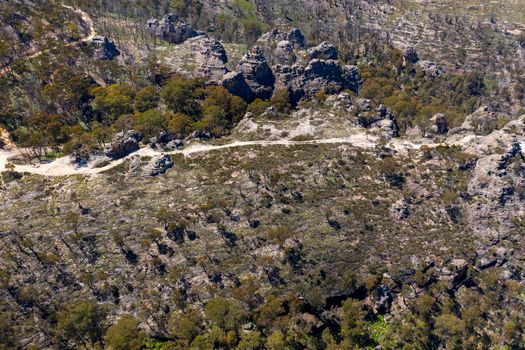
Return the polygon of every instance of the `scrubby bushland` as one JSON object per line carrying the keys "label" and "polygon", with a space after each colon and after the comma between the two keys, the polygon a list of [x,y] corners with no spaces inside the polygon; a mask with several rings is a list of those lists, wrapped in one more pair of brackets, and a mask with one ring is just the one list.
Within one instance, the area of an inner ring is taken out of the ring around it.
{"label": "scrubby bushland", "polygon": [[[479,223],[470,221],[471,209],[487,201],[476,197],[470,187],[474,170],[460,165],[475,162],[476,158],[453,147],[426,148],[411,151],[405,156],[389,156],[386,149],[365,151],[345,145],[307,145],[228,149],[192,157],[176,156],[176,169],[162,177],[154,179],[133,175],[127,162],[99,177],[46,178],[28,175],[15,179],[4,174],[0,192],[4,202],[0,217],[0,296],[0,342],[5,348],[19,347],[21,340],[35,334],[43,334],[33,340],[43,346],[69,348],[105,346],[113,348],[210,349],[348,349],[380,346],[386,349],[414,348],[422,349],[506,346],[511,349],[523,348],[523,306],[519,256],[512,255],[521,249],[522,218],[510,206],[495,210],[494,216],[506,214],[507,236],[495,245],[472,232]],[[402,217],[391,212],[401,200],[408,213]],[[519,157],[508,168],[521,167]],[[482,259],[475,250],[487,252]]]}

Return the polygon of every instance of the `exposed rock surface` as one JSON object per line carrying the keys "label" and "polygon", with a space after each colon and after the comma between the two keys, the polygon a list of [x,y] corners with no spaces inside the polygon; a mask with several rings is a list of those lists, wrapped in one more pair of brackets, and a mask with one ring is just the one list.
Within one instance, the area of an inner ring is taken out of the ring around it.
{"label": "exposed rock surface", "polygon": [[230,92],[235,95],[240,97],[246,101],[254,101],[254,94],[251,89],[249,85],[245,81],[243,73],[239,72],[230,72],[225,74],[223,78],[222,85]]}
{"label": "exposed rock surface", "polygon": [[325,42],[322,42],[321,44],[308,50],[308,55],[309,55],[311,59],[336,60],[338,59],[338,52],[337,48],[333,45],[329,43]]}
{"label": "exposed rock surface", "polygon": [[493,111],[487,106],[482,106],[470,115],[468,115],[462,125],[458,128],[450,131],[454,133],[469,132],[473,132],[478,135],[486,135],[490,133],[497,128],[498,122],[504,118],[501,114]]}
{"label": "exposed rock surface", "polygon": [[105,152],[106,156],[107,156],[113,159],[117,159],[122,158],[135,151],[139,149],[139,143],[143,137],[142,133],[132,130],[127,131],[123,131],[115,134],[110,144]]}
{"label": "exposed rock surface", "polygon": [[288,32],[283,32],[277,29],[274,29],[271,31],[262,35],[257,42],[267,44],[273,41],[273,42],[288,41],[292,44],[294,48],[299,49],[305,47],[305,38],[301,30],[297,28],[293,28]]}
{"label": "exposed rock surface", "polygon": [[95,36],[92,41],[93,51],[93,58],[100,60],[111,60],[120,55],[119,51],[116,47],[114,43],[104,36]]}
{"label": "exposed rock surface", "polygon": [[430,119],[431,125],[430,131],[435,134],[439,135],[443,135],[447,133],[448,131],[448,122],[447,118],[444,114],[440,113],[435,115]]}
{"label": "exposed rock surface", "polygon": [[372,129],[376,129],[381,134],[387,138],[398,137],[400,132],[396,117],[392,111],[384,105],[380,105],[375,111],[372,115],[373,115],[372,119],[377,121],[372,122],[370,126]]}
{"label": "exposed rock surface", "polygon": [[265,57],[261,49],[256,46],[249,52],[245,54],[245,55],[239,63],[237,70],[242,73],[246,83],[249,87],[255,98],[267,99],[271,97],[274,91],[275,77],[272,71],[268,65]]}
{"label": "exposed rock surface", "polygon": [[173,134],[162,131],[155,137],[154,137],[149,140],[151,148],[155,149],[160,148],[167,151],[173,151],[179,149],[183,146],[183,141],[179,138],[177,138],[178,135]]}
{"label": "exposed rock surface", "polygon": [[179,20],[177,15],[172,14],[168,14],[160,20],[154,19],[149,20],[147,23],[148,28],[153,35],[162,39],[170,42],[176,44],[182,43],[188,39],[200,35],[204,33],[194,30],[192,26],[182,22],[177,21]]}
{"label": "exposed rock surface", "polygon": [[172,159],[169,155],[162,155],[156,157],[152,159],[149,163],[144,169],[143,175],[152,177],[160,175],[165,173],[175,165]]}
{"label": "exposed rock surface", "polygon": [[362,99],[358,99],[358,104],[361,111],[358,116],[358,123],[362,126],[376,131],[388,138],[399,136],[399,128],[397,122],[396,117],[390,109],[383,105],[379,106],[373,111],[369,100],[361,98]]}
{"label": "exposed rock surface", "polygon": [[377,313],[383,315],[387,313],[390,309],[392,305],[393,299],[393,295],[389,287],[385,285],[378,287],[374,292],[374,307]]}
{"label": "exposed rock surface", "polygon": [[357,66],[340,66],[335,60],[324,60],[314,59],[305,67],[299,65],[289,66],[284,66],[278,65],[273,68],[276,76],[276,89],[288,89],[290,93],[291,99],[294,105],[304,98],[313,97],[317,92],[322,91],[328,94],[332,94],[340,92],[346,89],[356,92],[360,89],[361,79]]}
{"label": "exposed rock surface", "polygon": [[277,43],[277,48],[276,46],[275,53],[276,59],[279,64],[294,64],[297,58],[294,52],[294,48],[292,43],[288,40],[284,40]]}
{"label": "exposed rock surface", "polygon": [[434,62],[423,60],[422,61],[418,61],[415,66],[417,70],[423,72],[427,76],[431,78],[435,78],[443,74],[444,73],[443,69]]}
{"label": "exposed rock surface", "polygon": [[219,83],[228,71],[226,65],[228,58],[225,49],[219,41],[207,35],[200,35],[187,40],[187,43],[191,51],[194,52],[196,64],[195,73],[197,76],[209,78],[213,82]]}

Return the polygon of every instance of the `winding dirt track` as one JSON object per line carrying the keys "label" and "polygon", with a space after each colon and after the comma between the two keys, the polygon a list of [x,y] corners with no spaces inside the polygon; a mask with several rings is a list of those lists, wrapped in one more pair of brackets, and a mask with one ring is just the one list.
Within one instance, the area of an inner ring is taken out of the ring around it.
{"label": "winding dirt track", "polygon": [[[206,153],[223,149],[258,146],[284,146],[303,145],[326,144],[351,144],[354,146],[362,148],[371,148],[375,147],[376,138],[363,133],[341,138],[301,141],[280,140],[272,141],[237,141],[222,145],[196,144],[191,145],[181,150],[169,152],[160,152],[149,147],[145,147],[121,159],[113,161],[106,166],[98,168],[86,167],[77,167],[71,163],[71,158],[66,156],[45,164],[31,165],[15,165],[14,170],[46,176],[62,176],[82,174],[98,174],[121,164],[128,159],[135,156],[147,156],[152,157],[164,154],[181,154],[185,156],[189,156],[201,153]],[[22,150],[16,149],[10,150],[0,150],[0,171],[5,170],[9,158],[20,154]]]}
{"label": "winding dirt track", "polygon": [[[144,156],[153,157],[168,154],[181,154],[187,157],[200,154],[226,149],[259,146],[267,147],[282,146],[334,144],[349,144],[355,147],[366,149],[372,149],[377,145],[378,137],[364,133],[359,133],[347,137],[301,141],[282,140],[266,141],[236,141],[222,145],[198,144],[192,144],[181,150],[166,152],[157,151],[149,147],[145,147],[121,159],[112,161],[106,166],[94,168],[89,166],[85,167],[78,167],[73,164],[70,155],[60,158],[48,163],[32,165],[15,165],[14,170],[18,172],[23,172],[53,177],[54,176],[83,175],[94,175],[99,174],[121,164],[132,157],[138,156],[142,157]],[[405,151],[417,149],[424,145],[428,147],[436,147],[440,144],[417,144],[407,140],[401,139],[395,139],[386,144],[391,148],[401,151]],[[0,150],[0,171],[6,170],[6,165],[9,161],[8,158],[21,154],[22,150],[16,148],[9,150]]]}

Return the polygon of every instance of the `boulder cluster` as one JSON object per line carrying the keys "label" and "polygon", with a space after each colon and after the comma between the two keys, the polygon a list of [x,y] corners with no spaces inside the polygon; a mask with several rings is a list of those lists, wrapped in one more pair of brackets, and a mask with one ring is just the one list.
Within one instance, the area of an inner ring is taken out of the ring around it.
{"label": "boulder cluster", "polygon": [[[193,30],[188,24],[180,22],[176,15],[168,15],[160,20],[153,19],[148,22],[148,27],[153,35],[176,44],[184,43],[194,55],[196,64],[195,75],[207,78],[209,82],[222,85],[233,94],[239,96],[249,103],[258,98],[265,100],[272,97],[275,92],[283,90],[288,90],[293,105],[297,105],[300,100],[311,97],[320,92],[331,94],[338,93],[344,90],[359,91],[362,80],[357,66],[340,65],[338,61],[338,50],[334,45],[324,42],[317,46],[307,49],[304,36],[299,29],[293,29],[288,32],[282,32],[276,29],[265,34],[258,40],[259,46],[255,46],[243,56],[234,71],[229,71],[226,66],[228,59],[225,49],[220,42],[204,33]],[[277,63],[272,68],[264,53],[269,51],[270,43],[277,43],[272,50],[272,57]],[[299,51],[303,56],[298,64]]]}
{"label": "boulder cluster", "polygon": [[267,33],[262,35],[258,42],[264,43],[265,42],[278,42],[280,43],[285,42],[291,45],[296,49],[300,49],[305,48],[306,44],[305,43],[305,38],[301,31],[297,28],[293,28],[288,32],[283,32],[277,29],[274,29]]}
{"label": "boulder cluster", "polygon": [[398,137],[400,132],[396,117],[390,109],[383,105],[381,105],[374,109],[371,106],[371,101],[364,98],[357,99],[357,104],[360,112],[358,115],[358,124],[365,128],[373,130],[386,138]]}
{"label": "boulder cluster", "polygon": [[129,130],[120,132],[114,135],[111,142],[107,147],[105,151],[106,156],[112,159],[117,159],[122,158],[139,149],[139,142],[142,140],[143,136],[141,133],[133,130]]}
{"label": "boulder cluster", "polygon": [[161,20],[154,19],[150,19],[147,23],[148,28],[152,35],[175,44],[180,44],[191,38],[204,34],[205,33],[194,30],[192,26],[179,21],[179,17],[174,14],[167,14]]}
{"label": "boulder cluster", "polygon": [[338,93],[347,89],[358,93],[361,83],[361,76],[356,66],[340,65],[338,61],[338,52],[336,47],[326,42],[307,50],[306,60],[304,64],[295,63],[297,55],[295,50],[305,49],[304,37],[299,29],[292,29],[289,33],[284,33],[274,30],[264,35],[258,42],[262,44],[278,40],[274,55],[279,63],[270,68],[265,56],[263,47],[256,46],[242,58],[235,73],[230,73],[223,78],[223,86],[231,92],[240,96],[249,102],[255,98],[268,99],[277,91],[288,90],[292,104],[296,105],[302,99],[312,97],[319,92],[330,94]]}

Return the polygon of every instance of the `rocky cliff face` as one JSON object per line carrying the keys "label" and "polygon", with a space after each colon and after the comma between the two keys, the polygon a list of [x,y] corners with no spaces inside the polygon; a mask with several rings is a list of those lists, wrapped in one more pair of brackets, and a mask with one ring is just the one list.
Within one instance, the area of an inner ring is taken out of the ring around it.
{"label": "rocky cliff face", "polygon": [[152,19],[147,22],[147,26],[151,34],[159,38],[175,44],[180,44],[193,37],[203,34],[204,33],[194,30],[192,26],[179,21],[179,17],[174,14],[167,14],[161,20]]}
{"label": "rocky cliff face", "polygon": [[219,41],[206,35],[201,35],[190,39],[186,42],[191,52],[194,54],[196,64],[195,71],[195,75],[198,76],[208,78],[212,82],[220,82],[222,78],[227,72],[226,64],[228,60],[226,52],[224,48]]}
{"label": "rocky cliff face", "polygon": [[[241,58],[234,72],[229,72],[226,66],[228,60],[227,53],[222,44],[217,40],[207,35],[200,35],[186,40],[177,50],[193,56],[194,64],[192,73],[197,76],[205,77],[214,83],[221,83],[227,90],[249,102],[257,98],[267,100],[278,90],[289,90],[293,105],[297,104],[302,98],[310,98],[320,91],[330,94],[340,92],[346,89],[351,91],[358,92],[362,82],[357,66],[340,65],[337,60],[338,52],[335,46],[325,42],[307,51],[301,31],[296,28],[284,34],[276,29],[264,34],[258,42],[264,46],[255,46]],[[275,51],[271,56],[281,62],[292,64],[291,66],[279,64],[271,68],[264,53],[271,51],[271,45],[275,44],[276,40],[280,40]],[[168,62],[175,70],[188,63],[182,58],[173,62]],[[300,62],[295,63],[297,55],[301,57]]]}
{"label": "rocky cliff face", "polygon": [[95,36],[92,41],[93,53],[93,57],[98,60],[111,60],[120,55],[120,53],[115,44],[106,37],[102,36]]}
{"label": "rocky cliff face", "polygon": [[251,51],[246,54],[239,63],[237,69],[243,76],[246,82],[253,94],[255,98],[266,99],[270,98],[272,95],[274,90],[275,78],[273,73],[266,61],[266,59],[263,53],[259,47],[254,47]]}
{"label": "rocky cliff face", "polygon": [[292,103],[297,104],[301,99],[314,97],[316,93],[321,91],[330,94],[338,93],[346,89],[356,92],[360,89],[361,79],[357,67],[353,66],[345,66],[341,67],[336,61],[330,60],[324,60],[312,59],[306,67],[300,66],[276,66],[275,69],[277,79],[276,86],[279,89],[288,89],[290,92]]}

